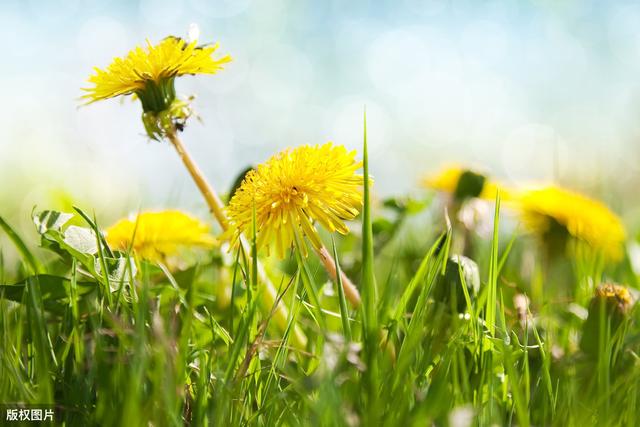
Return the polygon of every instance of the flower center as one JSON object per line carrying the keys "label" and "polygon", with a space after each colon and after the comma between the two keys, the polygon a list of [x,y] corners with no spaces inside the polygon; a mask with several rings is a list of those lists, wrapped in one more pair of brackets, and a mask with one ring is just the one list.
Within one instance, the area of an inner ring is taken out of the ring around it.
{"label": "flower center", "polygon": [[283,204],[286,205],[298,205],[305,208],[308,204],[308,197],[305,191],[294,185],[292,186],[288,186],[282,189],[279,195],[278,200],[271,205],[272,209],[274,209]]}

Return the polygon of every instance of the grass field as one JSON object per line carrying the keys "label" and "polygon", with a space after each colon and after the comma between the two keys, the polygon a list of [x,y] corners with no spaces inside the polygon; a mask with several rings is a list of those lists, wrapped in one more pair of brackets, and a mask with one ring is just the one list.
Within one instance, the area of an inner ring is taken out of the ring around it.
{"label": "grass field", "polygon": [[[427,425],[638,425],[639,372],[637,310],[617,312],[588,305],[596,285],[606,278],[635,284],[635,275],[624,261],[618,268],[585,256],[545,263],[531,238],[500,234],[500,203],[496,203],[494,229],[488,239],[466,231],[472,252],[457,258],[452,246],[463,232],[459,224],[447,228],[436,210],[425,216],[428,200],[389,199],[374,217],[368,204],[363,209],[362,230],[336,242],[335,250],[346,274],[357,279],[363,302],[359,310],[349,308],[341,287],[336,287],[312,256],[305,258],[295,251],[280,264],[266,258],[268,270],[290,312],[284,331],[270,321],[273,310],[264,308],[256,267],[240,249],[228,253],[214,248],[185,268],[173,271],[147,262],[132,264],[95,236],[99,226],[81,211],[72,218],[50,211],[35,217],[43,246],[60,256],[45,262],[2,222],[23,259],[17,270],[2,267],[0,398],[1,402],[54,403],[66,425],[196,425],[215,424],[304,425]],[[306,346],[295,339],[294,328],[307,335]],[[591,349],[580,345],[587,335],[596,340]]]}
{"label": "grass field", "polygon": [[[96,222],[101,214],[77,208],[72,212],[36,211],[32,215],[39,248],[0,217],[7,244],[0,253],[0,402],[16,408],[28,405],[53,405],[59,423],[71,426],[267,425],[437,426],[502,425],[534,426],[640,425],[640,328],[636,304],[637,275],[627,251],[626,233],[616,216],[598,202],[558,190],[538,194],[503,188],[469,169],[431,182],[417,194],[378,199],[375,182],[384,178],[369,170],[365,120],[362,149],[356,157],[328,146],[289,151],[244,176],[240,189],[219,200],[176,137],[191,114],[188,102],[175,99],[173,75],[117,95],[136,93],[142,102],[148,136],[174,145],[215,216],[210,219],[174,215],[167,222],[141,216],[119,227]],[[165,48],[206,62],[215,49],[195,47],[173,37]],[[111,77],[106,73],[93,79],[98,87]],[[263,185],[275,188],[262,203]],[[9,252],[17,254],[20,262],[4,262]],[[93,101],[115,96],[95,91]],[[211,65],[213,71],[230,60],[226,57]],[[322,172],[328,173],[324,184],[317,184]],[[185,74],[198,72],[190,62]]]}

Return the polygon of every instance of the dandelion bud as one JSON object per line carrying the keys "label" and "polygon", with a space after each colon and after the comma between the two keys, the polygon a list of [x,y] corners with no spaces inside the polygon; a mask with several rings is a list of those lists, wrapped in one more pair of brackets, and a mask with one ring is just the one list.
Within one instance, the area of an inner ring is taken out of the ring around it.
{"label": "dandelion bud", "polygon": [[583,326],[583,334],[580,346],[583,351],[591,356],[597,356],[602,348],[609,345],[609,341],[613,339],[615,334],[628,316],[628,312],[633,304],[632,298],[629,292],[624,286],[608,283],[598,286],[588,308],[588,317]]}

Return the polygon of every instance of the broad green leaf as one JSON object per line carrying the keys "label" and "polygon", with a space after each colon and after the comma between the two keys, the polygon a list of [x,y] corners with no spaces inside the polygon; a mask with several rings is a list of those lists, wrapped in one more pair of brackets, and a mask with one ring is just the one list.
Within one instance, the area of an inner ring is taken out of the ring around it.
{"label": "broad green leaf", "polygon": [[65,225],[73,218],[74,214],[47,210],[33,216],[33,220],[36,226],[37,230],[39,234],[45,234],[47,231],[52,230],[61,231]]}
{"label": "broad green leaf", "polygon": [[42,238],[42,246],[57,253],[67,260],[70,256],[77,260],[92,277],[106,285],[107,280],[112,291],[119,289],[121,284],[129,282],[129,278],[136,275],[136,267],[133,259],[120,252],[113,252],[113,256],[103,256],[108,275],[103,274],[102,261],[99,256],[98,249],[98,237],[93,229],[73,225],[65,226],[73,216],[73,214],[50,211],[44,211],[33,216],[36,227]]}
{"label": "broad green leaf", "polygon": [[[28,283],[38,283],[45,310],[61,313],[64,308],[68,303],[71,283],[70,279],[64,277],[46,274],[38,274],[40,275],[31,276],[17,283],[0,285],[0,298],[20,303],[23,302],[24,291]],[[88,295],[95,290],[97,286],[96,282],[88,281],[77,282],[77,290],[78,296]]]}
{"label": "broad green leaf", "polygon": [[87,228],[70,225],[64,232],[64,240],[68,245],[79,252],[86,254],[97,254],[98,250],[97,242],[95,233],[91,230]]}

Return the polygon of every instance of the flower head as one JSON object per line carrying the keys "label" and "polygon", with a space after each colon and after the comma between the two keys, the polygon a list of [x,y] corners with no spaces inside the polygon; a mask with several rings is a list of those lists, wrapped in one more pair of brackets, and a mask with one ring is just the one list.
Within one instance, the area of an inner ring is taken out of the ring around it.
{"label": "flower head", "polygon": [[209,233],[208,225],[193,217],[180,211],[170,210],[166,211],[142,213],[133,218],[120,220],[106,230],[106,238],[109,245],[120,250],[127,251],[130,247],[138,257],[154,262],[164,261],[167,256],[173,255],[182,247],[197,247],[208,248],[213,246],[216,241]]}
{"label": "flower head", "polygon": [[606,283],[596,287],[594,299],[601,299],[605,300],[621,312],[627,312],[631,306],[633,301],[632,297],[627,288],[620,285],[610,283]]}
{"label": "flower head", "polygon": [[610,259],[619,259],[622,254],[622,244],[627,236],[621,220],[602,203],[577,193],[554,186],[524,191],[518,198],[517,202],[523,223],[531,232],[548,241],[556,241],[564,235],[585,242],[594,249],[601,252]]}
{"label": "flower head", "polygon": [[497,184],[489,180],[485,175],[474,170],[455,165],[443,168],[438,174],[424,178],[421,183],[426,187],[451,194],[457,202],[472,198],[480,198],[493,201],[499,188],[504,198],[504,189],[500,188]]}
{"label": "flower head", "polygon": [[[580,344],[582,350],[587,354],[591,356],[599,357],[599,349],[602,343],[606,339],[612,339],[619,328],[628,316],[629,312],[634,304],[634,300],[629,291],[626,287],[617,284],[609,283],[604,283],[597,287],[588,307],[588,315],[587,319],[583,325],[583,333]],[[603,325],[609,329],[607,338],[606,331],[601,330]]]}
{"label": "flower head", "polygon": [[363,164],[355,160],[355,151],[348,152],[344,146],[325,145],[303,146],[281,152],[248,173],[229,203],[228,214],[234,239],[238,238],[240,234],[251,235],[254,211],[255,211],[257,246],[269,248],[273,244],[279,257],[296,242],[300,242],[300,250],[306,255],[306,247],[303,237],[307,237],[317,250],[323,247],[314,224],[316,221],[329,231],[346,234],[348,229],[344,222],[357,216],[363,202],[362,186],[364,177],[355,173]]}
{"label": "flower head", "polygon": [[222,65],[232,60],[229,55],[219,59],[215,59],[211,56],[217,49],[219,45],[198,46],[196,40],[189,43],[180,38],[171,36],[164,39],[158,45],[152,45],[148,40],[146,48],[138,46],[123,58],[115,58],[111,64],[105,69],[95,68],[95,73],[88,80],[95,86],[83,89],[88,93],[82,97],[89,102],[93,102],[123,95],[136,94],[142,102],[145,111],[151,111],[158,112],[163,110],[175,99],[175,91],[173,85],[173,78],[188,74],[213,74],[222,69]]}
{"label": "flower head", "polygon": [[94,86],[82,89],[87,93],[81,98],[90,103],[119,96],[134,95],[140,100],[144,111],[143,120],[149,136],[156,139],[163,135],[162,129],[177,119],[184,121],[191,114],[187,102],[176,100],[174,81],[177,76],[200,74],[213,74],[222,69],[223,65],[231,61],[230,55],[215,60],[212,55],[218,48],[218,44],[199,46],[196,41],[189,42],[177,37],[169,36],[156,45],[152,45],[148,40],[146,47],[137,47],[126,56],[117,58],[105,69],[95,68],[95,73],[87,79]]}

